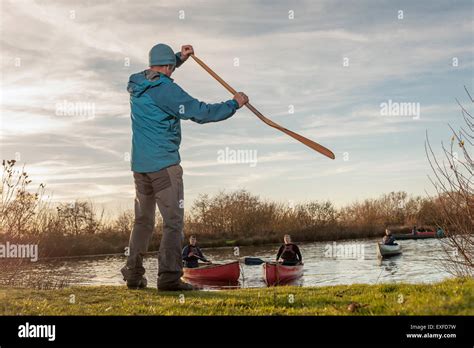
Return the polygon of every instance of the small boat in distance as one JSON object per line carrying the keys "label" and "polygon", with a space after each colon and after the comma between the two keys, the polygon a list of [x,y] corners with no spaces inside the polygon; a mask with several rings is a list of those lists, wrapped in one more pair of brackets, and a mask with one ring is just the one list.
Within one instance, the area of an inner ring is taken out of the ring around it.
{"label": "small boat in distance", "polygon": [[389,257],[392,256],[398,255],[402,253],[402,249],[401,245],[398,244],[394,245],[386,245],[382,243],[377,243],[377,254],[379,258]]}
{"label": "small boat in distance", "polygon": [[406,234],[393,234],[393,236],[396,240],[413,239],[421,239],[432,238],[436,238],[438,237],[435,231],[426,231],[424,232],[418,232],[415,234],[410,233]]}
{"label": "small boat in distance", "polygon": [[443,228],[437,226],[436,230],[432,228],[418,228],[417,229],[415,225],[410,231],[412,232],[406,231],[410,229],[406,228],[398,229],[397,233],[392,233],[393,236],[396,240],[413,239],[440,238],[445,238],[445,232]]}
{"label": "small boat in distance", "polygon": [[263,275],[265,282],[268,286],[283,285],[297,279],[303,275],[303,270],[304,266],[302,263],[292,266],[283,265],[279,263],[273,262],[265,262],[263,265]]}

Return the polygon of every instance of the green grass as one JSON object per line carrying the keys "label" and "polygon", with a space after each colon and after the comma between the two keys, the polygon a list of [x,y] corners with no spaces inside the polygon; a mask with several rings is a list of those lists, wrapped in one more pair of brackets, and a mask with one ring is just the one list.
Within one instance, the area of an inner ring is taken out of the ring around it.
{"label": "green grass", "polygon": [[[37,290],[4,288],[0,289],[0,315],[7,315],[474,315],[474,279],[452,279],[433,284],[422,284],[348,285],[320,287],[287,287],[229,290],[223,291],[200,291],[184,292],[184,302],[179,293],[171,292],[158,292],[154,289],[138,290],[129,290],[124,286],[110,286],[76,287],[58,290]],[[356,303],[356,309],[352,311],[347,308],[352,303]],[[75,303],[70,303],[71,295],[75,295]]]}

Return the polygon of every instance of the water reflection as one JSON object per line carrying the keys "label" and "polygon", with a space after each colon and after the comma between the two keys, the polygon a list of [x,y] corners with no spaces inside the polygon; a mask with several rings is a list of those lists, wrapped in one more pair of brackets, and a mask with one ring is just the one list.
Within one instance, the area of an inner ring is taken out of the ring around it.
{"label": "water reflection", "polygon": [[392,259],[387,263],[389,264],[385,264],[384,267],[385,271],[389,273],[390,275],[395,276],[397,272],[398,268],[397,263]]}

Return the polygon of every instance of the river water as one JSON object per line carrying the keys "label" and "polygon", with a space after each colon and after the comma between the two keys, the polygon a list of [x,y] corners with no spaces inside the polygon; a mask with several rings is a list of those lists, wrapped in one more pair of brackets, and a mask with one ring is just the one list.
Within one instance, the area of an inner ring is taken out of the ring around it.
{"label": "river water", "polygon": [[[305,286],[319,286],[360,283],[372,284],[405,282],[410,283],[427,283],[440,281],[451,276],[442,269],[439,259],[444,258],[444,253],[440,239],[403,240],[398,242],[403,246],[403,254],[388,259],[378,260],[376,252],[376,239],[362,239],[333,242],[316,242],[299,244],[304,263],[304,276],[294,284]],[[16,277],[28,277],[33,275],[50,279],[66,279],[70,285],[124,285],[119,269],[125,264],[125,256],[108,256],[108,257],[44,260],[29,264]],[[257,257],[267,260],[273,260],[279,245],[266,245],[255,247],[240,247],[236,256],[236,251],[233,247],[203,249],[204,254],[215,262],[223,262],[235,260],[247,256]],[[241,277],[239,281],[239,287],[265,287],[262,276],[262,265],[248,266],[241,263]],[[146,275],[150,287],[156,287],[157,265],[156,255],[150,255],[145,258],[144,264],[147,271]]]}

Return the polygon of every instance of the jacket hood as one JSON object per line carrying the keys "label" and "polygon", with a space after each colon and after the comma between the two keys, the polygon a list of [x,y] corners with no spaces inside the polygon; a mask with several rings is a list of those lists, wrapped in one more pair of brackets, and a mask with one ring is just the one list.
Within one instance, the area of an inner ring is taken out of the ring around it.
{"label": "jacket hood", "polygon": [[141,72],[137,73],[131,75],[127,86],[127,90],[131,96],[135,97],[139,97],[146,91],[150,88],[157,86],[163,83],[165,79],[163,77],[167,76],[157,73],[150,70],[146,70]]}

